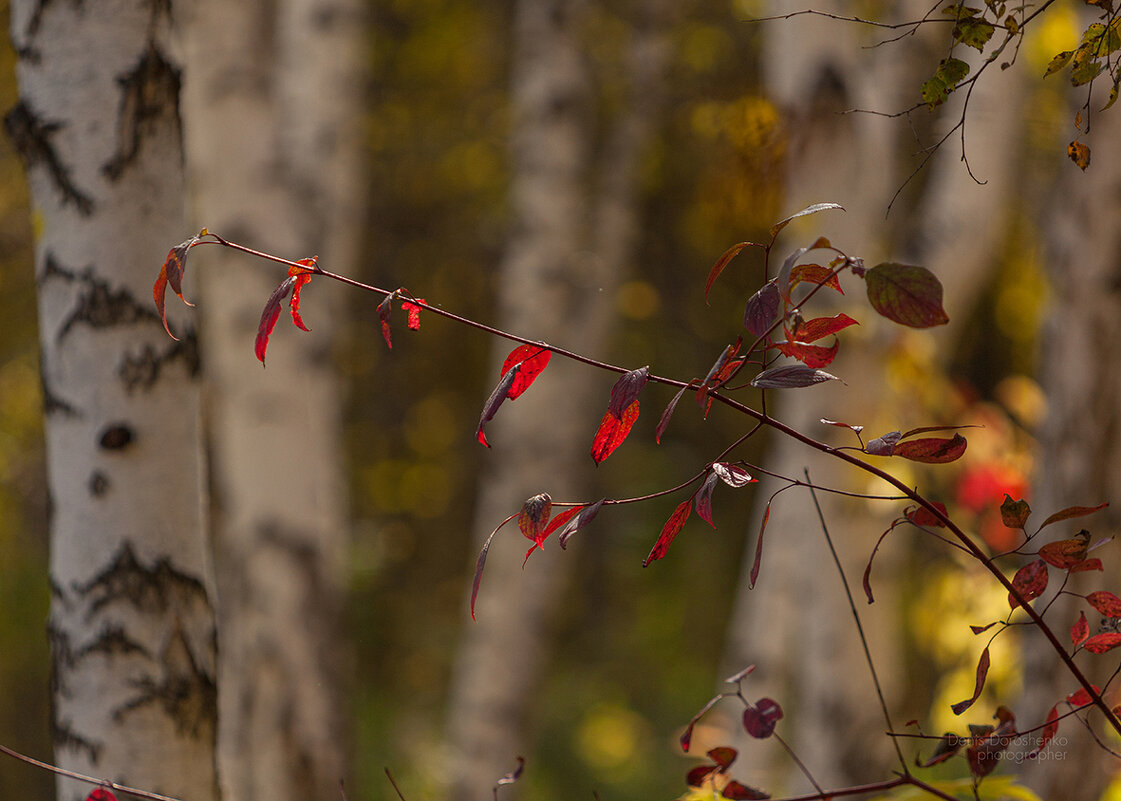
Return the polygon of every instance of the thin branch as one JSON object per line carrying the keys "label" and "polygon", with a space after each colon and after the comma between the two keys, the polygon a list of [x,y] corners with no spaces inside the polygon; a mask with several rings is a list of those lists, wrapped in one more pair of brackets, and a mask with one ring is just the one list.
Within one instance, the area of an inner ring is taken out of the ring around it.
{"label": "thin branch", "polygon": [[104,787],[116,792],[151,801],[180,801],[172,797],[115,783],[106,779],[101,779],[59,767],[33,758],[13,750],[0,744],[0,752],[25,763],[62,776],[97,786]]}

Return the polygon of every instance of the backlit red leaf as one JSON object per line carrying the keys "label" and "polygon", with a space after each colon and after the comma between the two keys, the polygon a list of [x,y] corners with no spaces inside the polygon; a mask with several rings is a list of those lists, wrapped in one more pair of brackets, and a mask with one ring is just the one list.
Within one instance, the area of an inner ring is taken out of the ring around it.
{"label": "backlit red leaf", "polygon": [[771,227],[769,232],[772,239],[793,220],[803,216],[814,214],[826,210],[845,210],[840,204],[829,202],[821,202],[809,206],[791,215],[776,223]]}
{"label": "backlit red leaf", "polygon": [[103,788],[94,789],[87,797],[85,801],[117,801],[117,797],[110,790]]}
{"label": "backlit red leaf", "polygon": [[777,349],[784,355],[796,359],[811,368],[819,368],[828,366],[835,359],[839,346],[839,341],[835,341],[832,347],[826,347],[807,344],[799,341],[793,342],[778,342],[770,346]]}
{"label": "backlit red leaf", "polygon": [[803,264],[794,266],[791,272],[790,282],[792,288],[803,281],[831,288],[844,295],[837,274],[830,269],[816,264]]}
{"label": "backlit red leaf", "polygon": [[[919,526],[945,527],[945,523],[926,508],[921,507],[912,507],[904,512],[905,517],[913,524]],[[939,510],[943,515],[948,515],[946,505],[940,502],[933,502],[933,506]]]}
{"label": "backlit red leaf", "polygon": [[610,397],[609,412],[618,419],[622,419],[625,412],[637,398],[649,379],[649,365],[626,373],[620,377],[612,388]]}
{"label": "backlit red leaf", "polygon": [[[1025,601],[1029,601],[1042,595],[1048,585],[1048,575],[1046,563],[1041,559],[1037,559],[1019,569],[1015,575],[1012,582],[1013,587],[1019,591]],[[1013,596],[1009,593],[1009,606],[1014,609],[1019,605]]]}
{"label": "backlit red leaf", "polygon": [[565,519],[558,520],[555,524],[551,522],[549,528],[546,532],[546,538],[555,528],[559,528],[558,543],[562,549],[566,548],[569,539],[581,529],[591,523],[606,500],[602,499],[595,503],[581,507],[574,518],[568,517],[566,513],[557,517]]}
{"label": "backlit red leaf", "polygon": [[761,372],[752,379],[751,385],[760,388],[795,388],[806,387],[827,381],[840,379],[835,376],[819,369],[815,369],[801,364],[778,366]]}
{"label": "backlit red leaf", "polygon": [[814,318],[796,325],[793,331],[794,338],[800,342],[809,343],[838,332],[849,326],[858,324],[856,320],[842,313],[829,317]]}
{"label": "backlit red leaf", "polygon": [[676,407],[688,386],[685,386],[680,388],[663,411],[656,429],[656,443],[660,444],[661,437],[667,427],[669,422],[672,417]]}
{"label": "backlit red leaf", "polygon": [[1035,748],[1027,754],[1027,758],[1032,759],[1036,758],[1040,753],[1056,735],[1058,726],[1058,711],[1057,706],[1053,706],[1049,711],[1047,715],[1045,724],[1041,732],[1039,741]]}
{"label": "backlit red leaf", "polygon": [[1099,654],[1112,650],[1121,644],[1121,632],[1107,632],[1090,637],[1082,643],[1084,649],[1092,653]]}
{"label": "backlit red leaf", "polygon": [[514,381],[506,396],[511,400],[515,400],[531,385],[536,378],[546,368],[551,356],[551,351],[539,345],[524,344],[511,351],[504,361],[500,372],[504,374],[517,367]]}
{"label": "backlit red leaf", "polygon": [[769,698],[762,698],[753,705],[749,705],[745,710],[743,718],[743,724],[746,732],[751,736],[758,739],[764,739],[770,737],[773,733],[778,720],[783,717],[783,710],[777,702]]}
{"label": "backlit red leaf", "polygon": [[774,322],[779,310],[781,298],[774,279],[772,279],[752,295],[749,299],[745,308],[744,325],[751,334],[757,337],[761,337],[767,332]]}
{"label": "backlit red leaf", "polygon": [[708,523],[714,530],[716,527],[712,518],[711,500],[713,491],[718,480],[718,477],[715,471],[710,471],[700,487],[694,497],[696,511],[699,516]]}
{"label": "backlit red leaf", "polygon": [[737,801],[766,801],[771,798],[771,795],[763,791],[745,785],[737,781],[733,780],[728,783],[721,791],[721,795],[725,798]]}
{"label": "backlit red leaf", "polygon": [[[1076,708],[1088,705],[1094,703],[1085,688],[1080,688],[1065,698],[1067,703]],[[1096,685],[1091,685],[1096,693],[1100,694],[1100,688]]]}
{"label": "backlit red leaf", "polygon": [[760,245],[750,242],[741,242],[732,246],[725,251],[714,264],[711,269],[707,278],[704,291],[706,303],[708,303],[708,296],[711,288],[715,281],[734,257],[745,248],[750,247],[761,247]]}
{"label": "backlit red leaf", "polygon": [[311,273],[299,273],[294,275],[294,282],[292,290],[292,294],[289,304],[290,311],[294,324],[303,331],[310,331],[303,321],[299,311],[301,288],[311,280]]}
{"label": "backlit red leaf", "polygon": [[692,510],[693,499],[691,498],[679,504],[664,525],[659,537],[649,554],[643,562],[643,567],[647,567],[652,562],[662,559],[667,552],[673,540],[682,529]]}
{"label": "backlit red leaf", "polygon": [[255,342],[255,355],[264,364],[269,339],[279,317],[282,302],[292,289],[297,279],[291,276],[283,281],[270,295],[262,312]]}
{"label": "backlit red leaf", "polygon": [[1069,507],[1049,516],[1040,527],[1041,529],[1056,522],[1088,515],[1110,506],[1108,502],[1093,507],[1077,506]]}
{"label": "backlit red leaf", "polygon": [[943,289],[939,280],[928,270],[922,267],[892,263],[882,263],[866,271],[865,276],[867,295],[872,306],[880,315],[906,326],[917,328],[926,328],[948,323],[949,319],[942,305]]}
{"label": "backlit red leaf", "polygon": [[1073,646],[1078,646],[1089,637],[1089,629],[1088,622],[1084,613],[1080,611],[1079,619],[1071,626],[1070,632]]}
{"label": "backlit red leaf", "polygon": [[410,301],[402,301],[401,305],[401,309],[407,313],[408,317],[407,327],[411,330],[419,330],[420,324],[420,314],[422,307],[418,303],[426,303],[425,299],[421,298],[416,298],[416,303]]}
{"label": "backlit red leaf", "polygon": [[951,708],[955,714],[959,715],[971,707],[977,699],[981,693],[986,679],[990,664],[990,660],[988,648],[986,647],[980,656],[976,671],[975,688],[971,697],[955,704],[953,704]]}
{"label": "backlit red leaf", "polygon": [[963,455],[967,447],[967,441],[962,435],[956,434],[952,439],[940,438],[923,438],[911,440],[903,440],[896,444],[893,455],[902,457],[916,462],[936,464],[946,463],[954,461]]}
{"label": "backlit red leaf", "polygon": [[594,438],[591,453],[594,462],[598,465],[620,446],[628,435],[639,415],[640,405],[638,400],[634,400],[625,410],[621,418],[616,418],[609,409],[604,416]]}
{"label": "backlit red leaf", "polygon": [[712,387],[720,384],[723,380],[727,380],[727,375],[722,373],[725,367],[738,352],[742,343],[742,339],[737,339],[737,341],[725,347],[706,375],[697,391],[696,396],[698,403],[703,403],[708,390]]}
{"label": "backlit red leaf", "polygon": [[1121,598],[1105,590],[1093,592],[1086,596],[1087,602],[1103,615],[1110,618],[1121,617]]}
{"label": "backlit red leaf", "polygon": [[1039,549],[1039,557],[1049,564],[1061,569],[1067,569],[1085,560],[1088,544],[1088,538],[1074,538],[1047,543]]}
{"label": "backlit red leaf", "polygon": [[1103,566],[1100,558],[1089,558],[1070,566],[1069,570],[1071,573],[1082,572],[1095,571],[1103,572]]}
{"label": "backlit red leaf", "polygon": [[392,303],[396,293],[389,293],[383,300],[377,308],[382,336],[388,348],[392,349],[390,318]]}
{"label": "backlit red leaf", "polygon": [[517,521],[519,528],[525,537],[535,543],[530,551],[543,546],[552,505],[551,497],[546,493],[541,493],[526,500],[521,511],[518,516]]}
{"label": "backlit red leaf", "polygon": [[1030,513],[1030,508],[1026,501],[1022,499],[1013,501],[1010,495],[1005,494],[1005,498],[1001,505],[1000,510],[1003,525],[1012,529],[1023,529],[1025,523]]}

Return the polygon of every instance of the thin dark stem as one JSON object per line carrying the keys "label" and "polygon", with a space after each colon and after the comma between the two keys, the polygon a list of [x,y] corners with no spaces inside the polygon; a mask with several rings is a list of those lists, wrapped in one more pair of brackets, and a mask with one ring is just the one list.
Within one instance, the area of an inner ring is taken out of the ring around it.
{"label": "thin dark stem", "polygon": [[[855,622],[877,696],[889,731],[894,729],[890,714],[858,610],[846,575],[828,529],[825,518],[809,473],[808,468],[804,468],[804,473],[823,533],[842,583],[849,605],[851,614]],[[895,748],[904,776],[910,772],[898,741],[893,739],[892,743]]]}
{"label": "thin dark stem", "polygon": [[772,735],[783,747],[802,773],[803,773],[820,795],[825,796],[825,792],[815,779],[807,767],[783,738],[776,732]]}
{"label": "thin dark stem", "polygon": [[33,758],[13,750],[0,744],[0,752],[25,763],[59,775],[94,785],[107,788],[115,792],[153,801],[178,801],[178,799],[153,792],[130,787],[62,768]]}

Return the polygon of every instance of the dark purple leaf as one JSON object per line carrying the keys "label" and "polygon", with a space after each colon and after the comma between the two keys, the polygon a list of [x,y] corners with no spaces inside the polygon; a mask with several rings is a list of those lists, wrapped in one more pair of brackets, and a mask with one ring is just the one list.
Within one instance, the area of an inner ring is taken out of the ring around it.
{"label": "dark purple leaf", "polygon": [[719,478],[715,471],[710,471],[694,496],[695,508],[698,515],[704,520],[714,529],[716,529],[712,516],[711,500],[713,491]]}
{"label": "dark purple leaf", "polygon": [[484,427],[495,415],[498,409],[505,400],[517,376],[517,369],[512,369],[505,372],[489,397],[482,412],[476,435],[479,442],[489,448],[490,446],[485,436]]}
{"label": "dark purple leaf", "polygon": [[792,280],[792,274],[795,264],[809,249],[805,247],[801,247],[789,255],[783,264],[776,278],[776,284],[779,292],[782,298],[790,303],[791,300],[791,293],[794,283]]}
{"label": "dark purple leaf", "polygon": [[663,411],[656,429],[656,443],[660,444],[661,437],[667,427],[669,422],[672,417],[676,407],[688,386],[685,386],[680,388]]}
{"label": "dark purple leaf", "polygon": [[[1026,602],[1043,595],[1048,583],[1047,564],[1041,559],[1037,559],[1019,569],[1015,575],[1012,582],[1013,587],[1020,592]],[[1008,598],[1010,608],[1016,608],[1019,604],[1010,592]]]}
{"label": "dark purple leaf", "polygon": [[844,208],[838,204],[830,202],[823,202],[813,204],[791,215],[776,223],[771,227],[769,232],[772,240],[792,221],[800,217],[817,213],[822,211],[835,209],[840,210],[844,210]]}
{"label": "dark purple leaf", "polygon": [[288,277],[277,286],[270,295],[262,312],[255,342],[255,354],[264,366],[269,339],[279,317],[282,302],[296,284],[296,277]]}
{"label": "dark purple leaf", "polygon": [[733,780],[728,783],[721,791],[721,795],[725,798],[735,801],[766,801],[771,798],[771,795],[763,791],[745,785],[737,781]]}
{"label": "dark purple leaf", "polygon": [[621,420],[625,412],[637,398],[648,380],[649,374],[649,365],[626,373],[620,377],[611,390],[609,410],[615,418]]}
{"label": "dark purple leaf", "polygon": [[780,704],[769,698],[762,698],[753,705],[749,706],[745,710],[743,718],[744,728],[749,735],[758,739],[764,739],[770,737],[773,733],[778,720],[784,716]]}
{"label": "dark purple leaf", "polygon": [[959,715],[971,707],[977,699],[982,691],[986,679],[990,664],[990,660],[988,648],[986,646],[981,655],[977,666],[976,675],[975,688],[971,697],[963,701],[953,704],[951,708],[955,714]]}
{"label": "dark purple leaf", "polygon": [[766,333],[774,322],[779,310],[781,299],[774,278],[756,292],[748,301],[745,309],[744,324],[748,331],[756,337],[761,337]]}
{"label": "dark purple leaf", "polygon": [[899,431],[893,431],[869,441],[864,450],[867,454],[881,456],[893,456],[895,447],[900,440],[902,436]]}
{"label": "dark purple leaf", "polygon": [[680,741],[683,751],[687,753],[691,745],[692,736],[695,726],[704,715],[717,703],[726,696],[723,694],[718,694],[707,702],[698,713],[695,714],[680,737]]}
{"label": "dark purple leaf", "polygon": [[602,499],[593,504],[581,507],[579,513],[573,518],[565,521],[558,535],[558,543],[562,549],[566,548],[568,541],[573,535],[593,521],[606,499]]}
{"label": "dark purple leaf", "polygon": [[768,500],[761,522],[757,541],[753,564],[749,577],[749,588],[753,590],[760,571],[763,548],[764,535],[769,517],[770,509],[774,496]]}
{"label": "dark purple leaf", "polygon": [[839,380],[836,376],[821,370],[813,368],[800,364],[775,367],[761,372],[751,381],[751,385],[760,388],[797,388],[809,386],[831,380]]}

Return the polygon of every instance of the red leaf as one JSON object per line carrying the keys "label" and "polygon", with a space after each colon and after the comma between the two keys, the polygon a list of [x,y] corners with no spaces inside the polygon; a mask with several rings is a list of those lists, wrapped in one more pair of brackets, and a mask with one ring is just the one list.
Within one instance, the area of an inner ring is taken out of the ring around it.
{"label": "red leaf", "polygon": [[712,749],[707,752],[707,756],[722,770],[726,770],[735,760],[737,756],[737,751],[733,748],[725,746],[721,746]]}
{"label": "red leaf", "polygon": [[[290,267],[289,273],[295,280],[292,291],[292,296],[289,303],[290,311],[294,324],[299,328],[305,331],[311,331],[303,322],[299,312],[301,288],[311,280],[312,273],[299,270],[295,267]],[[310,259],[299,260],[301,264],[315,265],[316,260],[314,257]]]}
{"label": "red leaf", "polygon": [[518,369],[506,370],[485,404],[482,412],[476,435],[478,441],[486,447],[491,447],[485,436],[484,429],[485,424],[493,418],[501,404],[508,396],[509,391],[518,375]]}
{"label": "red leaf", "polygon": [[818,368],[828,366],[835,358],[839,348],[839,341],[835,341],[832,347],[828,348],[819,346],[805,344],[799,341],[793,342],[780,342],[774,343],[770,346],[779,350],[783,355],[796,359],[811,368]]}
{"label": "red leaf", "polygon": [[795,326],[793,333],[794,337],[797,341],[806,343],[813,342],[828,335],[836,333],[849,326],[858,324],[856,320],[843,313],[840,313],[831,317],[822,317],[809,320]]}
{"label": "red leaf", "polygon": [[621,419],[632,403],[637,400],[638,396],[648,380],[649,374],[649,365],[626,373],[620,377],[612,388],[610,398],[609,410],[614,417]]}
{"label": "red leaf", "polygon": [[721,794],[724,798],[733,799],[736,801],[766,801],[771,798],[771,795],[763,791],[744,785],[737,781],[733,780],[722,789]]}
{"label": "red leaf", "polygon": [[941,763],[956,754],[967,740],[951,732],[948,732],[943,735],[931,757],[919,763],[919,766],[926,768]]}
{"label": "red leaf", "polygon": [[168,335],[173,339],[179,340],[170,331],[166,317],[165,302],[166,289],[169,284],[179,299],[188,306],[194,305],[185,300],[182,293],[182,280],[185,269],[187,253],[207,232],[205,228],[199,233],[169,251],[158,277],[153,287],[153,297],[162,322]]}
{"label": "red leaf", "polygon": [[[1076,691],[1068,695],[1065,699],[1067,703],[1076,708],[1088,705],[1094,703],[1085,688],[1080,688]],[[1100,694],[1100,688],[1096,685],[1091,685],[1096,693]]]}
{"label": "red leaf", "polygon": [[527,557],[535,549],[543,546],[552,505],[551,498],[547,493],[541,493],[526,500],[517,520],[519,528],[526,538],[534,542],[534,547],[527,553]]}
{"label": "red leaf", "polygon": [[1022,499],[1013,501],[1010,495],[1005,494],[1005,498],[1001,505],[1000,510],[1003,525],[1011,529],[1023,529],[1030,512],[1030,508],[1026,501]]}
{"label": "red leaf", "polygon": [[753,590],[760,571],[764,536],[769,517],[770,509],[774,496],[772,496],[765,508],[764,514],[761,521],[760,529],[757,541],[753,564],[749,577],[749,588]]}
{"label": "red leaf", "polygon": [[693,499],[691,498],[679,504],[665,524],[657,541],[643,563],[643,567],[647,567],[651,562],[659,560],[665,556],[671,543],[683,527],[692,510]]}
{"label": "red leaf", "polygon": [[270,295],[262,312],[255,342],[255,355],[264,365],[269,338],[279,317],[282,301],[287,296],[294,286],[297,278],[290,276],[283,281]]}
{"label": "red leaf", "polygon": [[117,801],[117,797],[109,790],[104,788],[96,788],[87,796],[86,801]]}
{"label": "red leaf", "polygon": [[551,356],[551,351],[539,345],[530,345],[526,344],[518,347],[511,351],[504,361],[501,371],[504,375],[514,367],[518,368],[514,382],[507,395],[510,400],[515,400],[531,385],[536,378],[546,368]]}
{"label": "red leaf", "polygon": [[407,327],[411,330],[419,330],[420,324],[420,313],[422,309],[417,303],[426,303],[425,299],[421,298],[415,298],[416,303],[409,301],[402,301],[401,306],[402,310],[407,312],[408,316]]}
{"label": "red leaf", "polygon": [[943,288],[938,279],[928,270],[922,267],[892,263],[882,263],[866,271],[865,276],[867,295],[872,306],[880,315],[906,326],[917,328],[927,328],[948,323],[949,319],[942,305]]}
{"label": "red leaf", "polygon": [[993,626],[997,624],[998,620],[984,626],[971,625],[970,628],[974,635],[979,635]]}
{"label": "red leaf", "polygon": [[839,380],[837,377],[821,370],[798,364],[781,366],[762,371],[751,380],[751,385],[760,388],[796,388],[805,387],[831,380]]}
{"label": "red leaf", "polygon": [[379,317],[382,336],[388,348],[392,349],[390,321],[390,315],[393,301],[395,297],[395,293],[390,293],[384,299],[377,308]]}
{"label": "red leaf", "polygon": [[1065,520],[1088,515],[1110,506],[1108,502],[1106,502],[1093,507],[1077,506],[1069,507],[1049,516],[1040,526],[1041,529],[1053,523]]}
{"label": "red leaf", "polygon": [[938,464],[951,462],[961,457],[967,448],[967,441],[962,435],[956,434],[952,439],[938,438],[923,438],[912,440],[904,440],[895,445],[894,454],[910,460],[923,463]]}
{"label": "red leaf", "polygon": [[704,520],[714,529],[716,529],[712,516],[711,499],[713,491],[718,480],[718,477],[715,471],[710,471],[700,487],[694,497],[697,514]]}
{"label": "red leaf", "polygon": [[951,708],[955,714],[959,715],[971,707],[980,695],[982,691],[990,664],[990,660],[988,648],[986,646],[981,655],[977,666],[975,688],[973,694],[970,698],[952,705]]}
{"label": "red leaf", "polygon": [[749,735],[758,739],[764,739],[769,737],[773,734],[777,721],[783,717],[783,711],[780,705],[772,699],[762,698],[755,704],[747,707],[744,712],[743,721],[744,728]]}
{"label": "red leaf", "polygon": [[[913,507],[904,512],[905,517],[913,524],[919,526],[924,526],[945,527],[945,523],[926,508],[921,507]],[[933,502],[933,505],[944,515],[948,515],[946,505],[940,502]]]}
{"label": "red leaf", "polygon": [[744,325],[751,334],[757,337],[763,336],[771,327],[778,313],[781,299],[774,278],[755,292],[748,301],[745,310]]}
{"label": "red leaf", "polygon": [[1061,569],[1068,569],[1085,560],[1089,538],[1074,538],[1047,543],[1040,548],[1038,554],[1040,558],[1049,564]]}
{"label": "red leaf", "polygon": [[663,412],[656,429],[656,444],[660,444],[661,437],[667,427],[669,422],[672,417],[676,407],[688,386],[683,386],[674,396]]}
{"label": "red leaf", "polygon": [[1077,646],[1084,642],[1089,636],[1089,629],[1088,622],[1084,613],[1080,611],[1079,619],[1072,625],[1070,632],[1073,646]]}
{"label": "red leaf", "polygon": [[1084,649],[1092,653],[1099,654],[1109,651],[1121,644],[1121,632],[1107,632],[1090,637],[1082,643]]}
{"label": "red leaf", "polygon": [[558,517],[566,519],[557,522],[555,527],[552,522],[546,533],[546,538],[556,526],[561,528],[558,537],[558,542],[561,548],[565,549],[570,538],[581,529],[591,523],[606,500],[602,499],[595,503],[579,508],[579,514],[574,519],[566,517],[567,513]]}
{"label": "red leaf", "polygon": [[1070,566],[1068,571],[1072,573],[1079,572],[1095,571],[1103,572],[1103,566],[1100,558],[1089,558]]}
{"label": "red leaf", "polygon": [[[1040,596],[1045,591],[1048,581],[1048,574],[1045,562],[1041,558],[1019,568],[1013,579],[1012,584],[1021,594],[1026,602]],[[1015,608],[1019,605],[1010,592],[1009,595],[1009,608]]]}
{"label": "red leaf", "polygon": [[719,769],[717,765],[700,765],[693,768],[687,773],[686,782],[690,787],[699,787],[714,773]]}
{"label": "red leaf", "polygon": [[1027,758],[1032,759],[1036,758],[1041,751],[1045,749],[1048,744],[1056,735],[1058,726],[1058,711],[1057,706],[1053,706],[1048,712],[1045,724],[1041,732],[1039,741],[1037,745],[1032,751],[1028,753]]}
{"label": "red leaf", "polygon": [[722,382],[726,377],[721,378],[722,373],[729,360],[737,354],[742,343],[740,338],[734,344],[727,345],[706,375],[697,391],[696,396],[698,403],[703,403],[708,390]]}
{"label": "red leaf", "polygon": [[747,247],[760,247],[762,246],[751,242],[741,242],[732,246],[725,251],[714,264],[709,273],[705,286],[705,299],[707,304],[710,290],[715,281],[725,268],[737,254]]}
{"label": "red leaf", "polygon": [[625,440],[639,415],[639,401],[635,400],[626,409],[621,418],[616,418],[609,409],[605,414],[595,435],[591,451],[591,456],[597,465],[609,456]]}
{"label": "red leaf", "polygon": [[748,484],[758,482],[747,471],[740,467],[729,463],[717,462],[712,465],[713,472],[727,485],[734,488],[740,488]]}
{"label": "red leaf", "polygon": [[844,210],[844,208],[838,204],[830,202],[823,202],[813,204],[795,213],[773,225],[769,232],[772,240],[777,236],[780,231],[788,225],[791,221],[800,217],[817,213],[822,211],[835,209],[840,210]]}
{"label": "red leaf", "polygon": [[1093,592],[1086,596],[1086,600],[1098,611],[1106,617],[1121,617],[1121,598],[1105,590]]}
{"label": "red leaf", "polygon": [[807,282],[831,288],[844,295],[839,280],[838,275],[828,268],[815,264],[804,264],[793,267],[790,279],[792,288],[801,282]]}
{"label": "red leaf", "polygon": [[680,737],[680,741],[683,751],[687,753],[691,745],[692,736],[695,726],[704,715],[717,703],[726,696],[719,694],[709,700],[699,712],[695,714]]}

